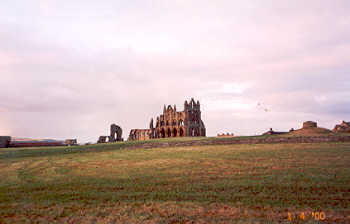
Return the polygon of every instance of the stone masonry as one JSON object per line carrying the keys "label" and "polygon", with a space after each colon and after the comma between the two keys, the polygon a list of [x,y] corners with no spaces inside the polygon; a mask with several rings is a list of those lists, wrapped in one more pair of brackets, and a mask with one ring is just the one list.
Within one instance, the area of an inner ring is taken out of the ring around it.
{"label": "stone masonry", "polygon": [[110,129],[110,135],[108,136],[100,136],[97,142],[98,143],[103,143],[112,142],[123,141],[122,134],[122,128],[115,124],[111,124]]}

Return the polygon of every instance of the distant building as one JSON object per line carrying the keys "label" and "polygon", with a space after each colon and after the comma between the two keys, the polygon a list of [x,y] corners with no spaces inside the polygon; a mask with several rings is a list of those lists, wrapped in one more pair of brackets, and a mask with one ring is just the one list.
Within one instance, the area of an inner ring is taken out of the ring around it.
{"label": "distant building", "polygon": [[231,133],[225,133],[227,134],[223,133],[221,134],[217,134],[217,137],[221,138],[230,137],[234,137],[234,134],[233,133],[229,134]]}
{"label": "distant building", "polygon": [[164,104],[163,112],[164,113],[157,117],[154,128],[154,122],[152,117],[150,124],[149,129],[131,129],[128,140],[144,140],[156,138],[182,137],[193,136],[206,136],[206,131],[205,126],[201,118],[201,114],[200,105],[199,101],[195,102],[193,98],[188,104],[187,99],[184,103],[184,111],[177,111],[175,104],[173,108],[170,104],[167,108]]}
{"label": "distant building", "polygon": [[66,145],[71,146],[78,145],[77,140],[78,139],[66,139],[65,142]]}

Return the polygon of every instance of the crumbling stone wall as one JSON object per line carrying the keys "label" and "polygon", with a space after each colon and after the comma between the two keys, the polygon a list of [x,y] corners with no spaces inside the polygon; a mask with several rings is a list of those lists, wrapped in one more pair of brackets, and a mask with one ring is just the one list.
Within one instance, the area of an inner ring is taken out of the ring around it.
{"label": "crumbling stone wall", "polygon": [[130,132],[128,140],[148,140],[152,138],[152,133],[151,129],[132,129]]}
{"label": "crumbling stone wall", "polygon": [[109,141],[109,136],[100,136],[98,139],[97,143],[105,143]]}
{"label": "crumbling stone wall", "polygon": [[123,141],[122,134],[122,128],[115,124],[111,124],[110,129],[110,135],[108,136],[100,136],[97,142],[98,143],[103,143],[112,142]]}
{"label": "crumbling stone wall", "polygon": [[110,128],[110,135],[109,142],[123,141],[122,140],[122,130],[118,125],[114,124],[112,124]]}

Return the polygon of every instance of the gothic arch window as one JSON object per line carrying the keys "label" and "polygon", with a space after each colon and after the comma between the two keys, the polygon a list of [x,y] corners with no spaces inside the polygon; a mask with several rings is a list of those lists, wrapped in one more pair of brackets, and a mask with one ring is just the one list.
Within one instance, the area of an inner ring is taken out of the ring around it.
{"label": "gothic arch window", "polygon": [[193,122],[197,121],[196,120],[196,115],[193,113],[191,117]]}
{"label": "gothic arch window", "polygon": [[169,126],[169,121],[166,121],[166,126]]}
{"label": "gothic arch window", "polygon": [[165,138],[165,131],[162,127],[160,134],[161,138]]}
{"label": "gothic arch window", "polygon": [[176,126],[176,121],[174,119],[172,122],[172,126]]}
{"label": "gothic arch window", "polygon": [[173,137],[177,137],[177,134],[178,132],[176,128],[174,128],[173,131]]}
{"label": "gothic arch window", "polygon": [[167,137],[171,137],[171,131],[169,127],[167,130]]}
{"label": "gothic arch window", "polygon": [[199,128],[196,128],[195,131],[195,136],[199,136]]}
{"label": "gothic arch window", "polygon": [[182,137],[184,136],[184,132],[183,128],[180,128],[179,134],[181,138]]}
{"label": "gothic arch window", "polygon": [[183,126],[184,124],[183,120],[179,120],[179,126]]}

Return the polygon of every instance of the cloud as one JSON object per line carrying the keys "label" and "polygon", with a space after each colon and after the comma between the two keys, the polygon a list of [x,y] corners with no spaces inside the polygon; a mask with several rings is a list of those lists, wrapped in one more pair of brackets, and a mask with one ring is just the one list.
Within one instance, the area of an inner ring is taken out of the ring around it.
{"label": "cloud", "polygon": [[202,115],[209,135],[215,135],[219,132],[233,132],[237,134],[257,134],[271,127],[285,130],[298,127],[303,120],[317,120],[329,128],[341,120],[348,119],[349,91],[350,24],[350,6],[348,1],[295,1],[286,3],[279,1],[248,1],[242,2],[222,1],[214,3],[210,1],[134,1],[130,2],[116,1],[102,1],[98,3],[91,1],[44,1],[35,0],[20,4],[16,1],[5,1],[0,10],[0,24],[2,28],[0,39],[0,122],[4,124],[2,132],[21,137],[77,138],[81,141],[96,141],[99,135],[108,134],[109,123],[117,123],[123,127],[125,139],[131,128],[147,128],[150,118],[162,113],[163,104],[177,104],[180,111],[184,100],[193,97],[201,101]]}

